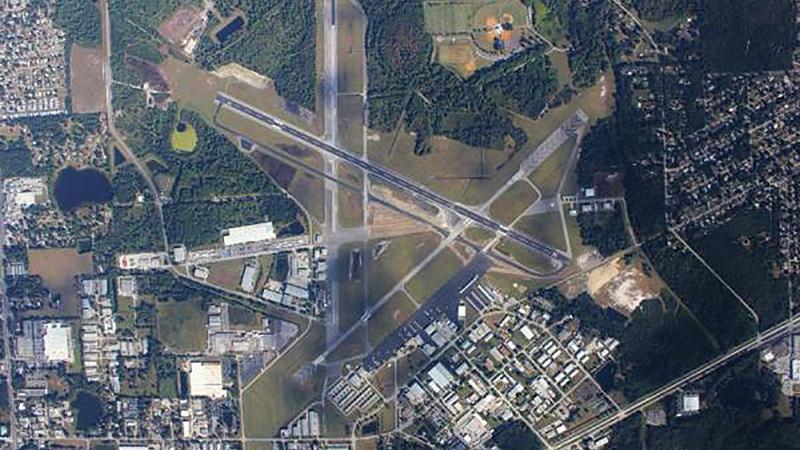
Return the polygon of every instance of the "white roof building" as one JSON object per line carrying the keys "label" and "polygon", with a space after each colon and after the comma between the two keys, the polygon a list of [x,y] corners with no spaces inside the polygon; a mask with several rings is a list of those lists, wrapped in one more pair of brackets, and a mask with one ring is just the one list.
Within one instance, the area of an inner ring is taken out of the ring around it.
{"label": "white roof building", "polygon": [[222,366],[220,362],[194,361],[190,363],[189,380],[190,395],[193,397],[207,397],[215,399],[226,397],[226,392],[223,386]]}
{"label": "white roof building", "polygon": [[73,362],[73,346],[71,336],[71,327],[67,324],[60,322],[45,323],[43,340],[44,344],[44,353],[45,357],[48,362]]}
{"label": "white roof building", "polygon": [[247,243],[269,240],[274,240],[276,236],[272,222],[263,222],[255,224],[233,228],[223,231],[223,242],[225,246],[229,246]]}

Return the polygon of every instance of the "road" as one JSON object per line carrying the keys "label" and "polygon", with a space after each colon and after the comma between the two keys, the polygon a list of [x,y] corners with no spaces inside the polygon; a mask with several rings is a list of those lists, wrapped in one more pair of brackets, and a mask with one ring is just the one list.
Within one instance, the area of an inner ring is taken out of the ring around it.
{"label": "road", "polygon": [[[2,191],[0,191],[0,301],[2,301],[2,318],[4,326],[1,331],[3,336],[3,374],[6,378],[7,399],[10,405],[14,405],[14,396],[13,387],[11,381],[11,360],[10,337],[11,333],[10,324],[12,323],[11,310],[8,304],[8,299],[5,294],[6,290],[4,267],[3,261],[5,257],[3,249],[5,241],[5,219],[4,215],[5,207],[5,197]],[[9,413],[9,439],[11,443],[11,448],[17,448],[16,435],[15,412],[15,408],[11,407]],[[2,186],[3,176],[0,172],[0,186]]]}
{"label": "road", "polygon": [[565,449],[596,433],[603,431],[622,421],[653,403],[662,400],[686,385],[697,381],[739,357],[790,332],[793,326],[800,324],[800,316],[783,322],[765,331],[725,353],[665,385],[650,394],[623,408],[616,414],[597,420],[577,429],[575,434],[557,443],[554,448],[559,449]]}
{"label": "road", "polygon": [[285,135],[321,152],[333,155],[392,185],[399,187],[414,197],[428,202],[453,212],[526,247],[531,250],[554,259],[563,264],[569,263],[569,257],[553,247],[510,228],[490,218],[483,214],[444,197],[417,182],[408,179],[388,169],[371,162],[338,147],[324,142],[307,132],[273,117],[251,105],[222,93],[218,93],[215,102],[225,106],[240,114],[263,124]]}
{"label": "road", "polygon": [[112,89],[113,77],[110,60],[111,56],[111,43],[110,30],[111,26],[109,14],[108,0],[99,0],[99,6],[101,13],[101,20],[103,47],[103,72],[108,130],[116,144],[116,146],[126,159],[134,165],[145,180],[154,198],[154,203],[160,218],[161,232],[165,251],[169,251],[169,244],[166,232],[164,216],[159,192],[147,168],[130,149],[115,127],[112,97]]}

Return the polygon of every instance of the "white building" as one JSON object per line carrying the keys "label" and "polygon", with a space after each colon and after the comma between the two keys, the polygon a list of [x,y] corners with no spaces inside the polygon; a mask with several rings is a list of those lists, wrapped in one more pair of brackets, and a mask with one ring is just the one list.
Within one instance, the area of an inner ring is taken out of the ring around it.
{"label": "white building", "polygon": [[263,222],[255,224],[233,228],[223,231],[223,242],[225,246],[229,246],[254,242],[270,240],[274,240],[276,236],[272,222]]}
{"label": "white building", "polygon": [[69,325],[61,322],[50,322],[45,324],[43,340],[44,344],[44,353],[46,361],[51,363],[66,362],[70,363],[73,362],[73,346],[72,342],[71,329]]}
{"label": "white building", "polygon": [[194,361],[190,363],[189,380],[190,395],[193,397],[208,397],[214,399],[223,398],[227,395],[223,385],[222,367],[220,362],[198,361]]}

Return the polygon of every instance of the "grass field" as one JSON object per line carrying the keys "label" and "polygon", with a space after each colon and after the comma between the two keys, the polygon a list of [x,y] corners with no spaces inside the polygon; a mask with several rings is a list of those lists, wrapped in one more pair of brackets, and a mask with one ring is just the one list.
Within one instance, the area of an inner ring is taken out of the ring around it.
{"label": "grass field", "polygon": [[[360,242],[355,242],[342,245],[339,249],[336,262],[339,285],[339,328],[342,332],[348,329],[357,322],[364,312],[366,289],[365,280],[366,276],[364,262],[366,255],[364,243]],[[361,266],[351,274],[351,261],[359,252],[362,259]]]}
{"label": "grass field", "polygon": [[215,73],[206,72],[197,66],[183,62],[173,57],[168,57],[159,67],[167,79],[171,93],[181,107],[200,113],[207,121],[211,121],[215,109],[214,100],[218,92],[224,92],[239,99],[243,99],[266,112],[295,125],[316,133],[321,131],[321,124],[319,118],[312,123],[288,111],[286,103],[277,93],[271,80],[248,72],[244,68],[230,65],[220,69]]}
{"label": "grass field", "polygon": [[477,244],[482,245],[486,243],[496,235],[494,233],[484,228],[477,226],[471,226],[465,230],[464,235],[467,239]]}
{"label": "grass field", "polygon": [[365,58],[364,49],[365,17],[355,5],[352,0],[340,0],[336,2],[337,43],[338,89],[339,93],[360,93],[364,87],[364,78]]}
{"label": "grass field", "polygon": [[69,64],[70,76],[70,90],[71,108],[73,113],[93,113],[105,111],[105,90],[96,88],[103,85],[103,60],[101,48],[84,47],[74,44],[70,48]]}
{"label": "grass field", "polygon": [[479,56],[473,44],[469,41],[456,41],[454,42],[444,41],[435,43],[435,58],[436,62],[445,67],[450,69],[463,78],[467,78],[473,74],[476,70],[490,66],[491,62]]}
{"label": "grass field", "polygon": [[[368,298],[369,304],[374,305],[387,293],[410,271],[437,247],[442,240],[437,234],[430,232],[425,232],[401,236],[388,240],[372,240],[369,244],[369,255],[368,272],[369,276],[368,289]],[[380,246],[385,246],[383,251],[377,258],[373,259],[376,249]]]}
{"label": "grass field", "polygon": [[158,302],[156,306],[157,310],[157,334],[160,341],[172,351],[176,353],[194,352],[205,351],[207,342],[206,323],[206,312],[201,301],[192,299],[183,301]]}
{"label": "grass field", "polygon": [[229,316],[229,322],[232,328],[236,330],[263,330],[262,320],[265,318],[262,313],[240,306],[231,303],[228,310]]}
{"label": "grass field", "polygon": [[575,144],[575,138],[570,138],[541,163],[542,164],[531,173],[528,178],[539,190],[544,198],[549,198],[556,195],[563,176],[568,167],[572,149]]}
{"label": "grass field", "polygon": [[428,33],[435,34],[445,34],[468,33],[471,31],[471,24],[470,19],[474,13],[476,8],[481,2],[474,0],[466,0],[449,2],[445,2],[437,0],[423,1],[423,8],[425,23],[425,28]]}
{"label": "grass field", "polygon": [[233,260],[222,261],[206,265],[210,271],[207,282],[231,290],[238,290],[242,271],[243,260],[239,259]]}
{"label": "grass field", "polygon": [[49,316],[63,316],[76,317],[80,315],[79,287],[75,277],[82,274],[93,274],[92,253],[79,254],[74,248],[54,248],[52,249],[34,249],[28,250],[29,271],[30,275],[37,275],[41,277],[44,284],[53,294],[59,294],[62,302],[59,309],[51,309],[47,308],[33,311],[36,315]]}
{"label": "grass field", "polygon": [[562,225],[561,216],[558,210],[540,214],[523,216],[514,226],[514,228],[538,240],[546,242],[559,249],[566,250],[566,242]]}
{"label": "grass field", "polygon": [[[340,185],[338,189],[338,217],[339,225],[343,228],[353,228],[362,226],[364,223],[364,205],[362,191],[357,191]],[[338,176],[339,180],[343,181],[350,185],[359,186],[363,186],[363,172],[357,168],[344,162],[340,162],[337,168]]]}
{"label": "grass field", "polygon": [[499,252],[511,258],[526,267],[534,271],[545,274],[552,272],[554,269],[550,259],[538,253],[536,253],[508,239],[503,239],[495,247]]}
{"label": "grass field", "polygon": [[279,429],[319,397],[322,388],[323,374],[318,370],[301,380],[294,376],[299,370],[309,365],[325,348],[325,329],[322,324],[312,323],[307,333],[297,342],[268,369],[259,376],[242,392],[242,419],[244,436],[248,438],[269,438],[275,436]]}
{"label": "grass field", "polygon": [[498,272],[488,272],[485,277],[486,282],[499,290],[505,295],[516,298],[521,298],[525,295],[535,290],[552,284],[555,280],[532,278],[528,276],[524,276]]}
{"label": "grass field", "polygon": [[556,72],[559,86],[564,87],[572,84],[572,75],[567,54],[563,52],[554,51],[549,54],[548,57]]}
{"label": "grass field", "polygon": [[326,357],[326,362],[332,363],[346,359],[357,358],[362,357],[366,351],[366,329],[363,325],[359,324],[355,331],[350,334],[343,342],[336,347],[337,348]]}
{"label": "grass field", "polygon": [[363,154],[364,142],[364,106],[362,97],[359,95],[339,95],[337,100],[338,138],[340,145],[345,149],[359,155]]}
{"label": "grass field", "polygon": [[368,322],[368,338],[371,345],[376,346],[380,343],[416,311],[417,306],[408,295],[401,291],[396,293],[371,316]]}
{"label": "grass field", "polygon": [[528,182],[521,180],[514,183],[499,197],[490,205],[490,214],[499,221],[506,225],[510,224],[521,215],[538,199],[538,195]]}
{"label": "grass field", "polygon": [[424,302],[429,299],[432,295],[463,267],[463,263],[450,248],[446,248],[431,261],[406,285],[407,290],[410,295],[420,303]]}
{"label": "grass field", "polygon": [[171,145],[174,150],[181,152],[190,152],[194,151],[198,138],[196,131],[192,125],[188,123],[182,123],[178,125],[186,128],[182,132],[177,128],[173,130],[170,139]]}
{"label": "grass field", "polygon": [[[589,116],[591,123],[612,113],[613,102],[613,75],[609,71],[602,82],[583,91],[569,103],[552,109],[543,117],[537,120],[516,117],[513,122],[527,133],[528,141],[520,151],[481,150],[441,137],[431,139],[433,151],[429,154],[420,157],[413,154],[414,139],[407,133],[399,131],[395,140],[395,133],[370,133],[374,138],[368,142],[370,159],[377,163],[385,165],[425,185],[448,198],[472,205],[477,205],[486,201],[517,172],[520,162],[527,157],[559,126],[580,108]],[[484,179],[465,179],[479,174],[485,175]]]}
{"label": "grass field", "polygon": [[565,224],[567,228],[567,232],[569,239],[573,260],[585,253],[587,249],[583,246],[580,234],[580,227],[577,222],[577,218],[569,215],[567,211],[565,211],[564,218]]}

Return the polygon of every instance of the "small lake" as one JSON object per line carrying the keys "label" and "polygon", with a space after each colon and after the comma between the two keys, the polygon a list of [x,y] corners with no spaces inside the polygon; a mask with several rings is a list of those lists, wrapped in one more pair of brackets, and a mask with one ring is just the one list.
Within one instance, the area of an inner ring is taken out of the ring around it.
{"label": "small lake", "polygon": [[238,16],[230,22],[217,32],[216,36],[220,43],[224,45],[229,38],[245,24],[244,19],[240,16]]}
{"label": "small lake", "polygon": [[103,403],[100,398],[90,393],[84,391],[80,391],[71,403],[72,408],[76,410],[77,414],[77,421],[76,426],[79,431],[88,431],[97,425],[104,414]]}
{"label": "small lake", "polygon": [[82,205],[96,203],[107,203],[113,199],[113,191],[111,183],[104,173],[95,169],[77,169],[68,166],[59,172],[54,184],[54,195],[60,209],[65,212],[69,212]]}

